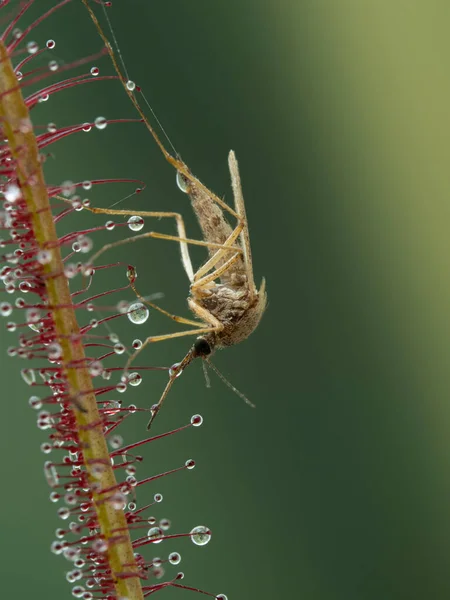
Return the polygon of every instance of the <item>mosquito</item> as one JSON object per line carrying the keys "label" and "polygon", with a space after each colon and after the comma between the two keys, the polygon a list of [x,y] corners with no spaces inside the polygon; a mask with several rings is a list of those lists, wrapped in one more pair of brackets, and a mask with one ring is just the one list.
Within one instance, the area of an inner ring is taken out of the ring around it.
{"label": "mosquito", "polygon": [[[234,200],[234,210],[193,175],[185,162],[169,153],[143,112],[133,93],[134,85],[123,77],[111,47],[98,22],[87,3],[83,0],[109,52],[115,69],[124,85],[126,91],[165,158],[176,169],[178,186],[188,195],[202,232],[203,240],[195,240],[187,237],[182,215],[174,212],[160,211],[135,211],[94,208],[87,209],[94,213],[101,214],[144,217],[171,218],[175,220],[178,235],[169,235],[151,231],[106,245],[91,257],[90,264],[110,248],[145,238],[156,238],[179,242],[182,263],[191,285],[187,305],[198,320],[187,319],[170,313],[142,297],[136,289],[134,268],[129,268],[129,278],[132,289],[141,301],[178,323],[189,325],[191,329],[168,334],[148,337],[127,362],[126,371],[139,353],[149,344],[185,336],[197,336],[192,346],[180,362],[173,365],[169,373],[169,379],[158,403],[151,407],[151,417],[146,429],[151,426],[175,380],[195,358],[201,358],[228,383],[209,360],[215,350],[237,344],[247,338],[257,327],[266,308],[267,298],[264,278],[258,290],[254,278],[248,225],[237,159],[233,151],[229,152],[228,163]],[[189,245],[203,246],[208,249],[209,259],[194,272],[189,252]],[[247,402],[251,404],[233,385],[227,384]],[[231,216],[236,222],[233,227],[228,220]]]}

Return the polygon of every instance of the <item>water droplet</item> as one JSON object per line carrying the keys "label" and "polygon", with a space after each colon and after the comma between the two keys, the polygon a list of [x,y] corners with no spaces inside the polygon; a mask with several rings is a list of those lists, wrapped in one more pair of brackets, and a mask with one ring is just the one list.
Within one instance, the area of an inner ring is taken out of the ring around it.
{"label": "water droplet", "polygon": [[217,596],[216,594],[215,600],[228,600],[228,597],[224,594],[218,594]]}
{"label": "water droplet", "polygon": [[36,396],[31,396],[28,401],[30,407],[36,410],[40,410],[42,407],[42,402],[40,398]]}
{"label": "water droplet", "polygon": [[36,380],[35,373],[34,369],[22,369],[21,372],[22,379],[29,385],[31,385],[36,382],[34,381]]}
{"label": "water droplet", "polygon": [[136,340],[133,340],[132,345],[133,349],[137,350],[141,348],[143,344],[142,340],[138,339],[134,339]]}
{"label": "water droplet", "polygon": [[188,459],[185,463],[186,468],[190,470],[194,468],[195,468],[195,461],[192,459]]}
{"label": "water droplet", "polygon": [[153,527],[148,530],[147,537],[151,540],[156,544],[162,542],[163,540],[163,532],[161,528],[157,527]]}
{"label": "water droplet", "polygon": [[154,501],[158,503],[162,502],[163,498],[162,494],[158,493],[157,492],[154,496]]}
{"label": "water droplet", "polygon": [[146,322],[149,316],[149,311],[147,307],[140,302],[131,304],[127,315],[129,320],[134,324],[141,324]]}
{"label": "water droplet", "polygon": [[48,39],[46,43],[46,47],[49,49],[54,49],[56,45],[55,41],[52,39]]}
{"label": "water droplet", "polygon": [[129,91],[134,91],[136,87],[136,85],[134,81],[129,80],[126,82],[126,86]]}
{"label": "water droplet", "polygon": [[125,347],[122,343],[119,342],[115,344],[113,348],[115,353],[119,355],[123,354],[124,353],[126,348]]}
{"label": "water droplet", "polygon": [[202,425],[203,421],[203,417],[201,415],[197,414],[191,417],[191,423],[192,425],[197,427]]}
{"label": "water droplet", "polygon": [[184,175],[178,171],[177,170],[176,177],[176,182],[180,190],[184,193],[188,193],[189,189],[189,185],[188,181]]}
{"label": "water droplet", "polygon": [[122,436],[118,435],[114,435],[109,438],[108,442],[111,447],[111,448],[116,449],[120,448],[123,444],[123,440]]}
{"label": "water droplet", "polygon": [[41,314],[39,309],[34,308],[30,308],[26,310],[26,319],[27,323],[35,323],[39,322],[41,318]]}
{"label": "water droplet", "polygon": [[58,485],[59,481],[59,477],[55,467],[52,462],[48,461],[46,461],[44,465],[44,474],[47,482],[50,487],[55,487]]}
{"label": "water droplet", "polygon": [[90,70],[91,75],[95,77],[99,75],[99,71],[100,72],[98,67],[92,67]]}
{"label": "water droplet", "polygon": [[160,520],[159,524],[160,528],[164,531],[166,531],[170,529],[171,523],[169,519],[165,518],[164,518]]}
{"label": "water droplet", "polygon": [[142,381],[142,377],[139,373],[135,372],[132,373],[128,375],[128,383],[132,386],[139,386]]}
{"label": "water droplet", "polygon": [[101,362],[102,361],[93,361],[89,366],[89,371],[91,375],[91,376],[95,377],[101,375],[103,372],[103,366]]}
{"label": "water droplet", "polygon": [[179,368],[181,364],[182,363],[178,362],[172,365],[169,370],[169,376],[172,377],[179,377],[182,373],[182,369]]}
{"label": "water droplet", "polygon": [[43,265],[48,264],[51,262],[52,255],[50,251],[48,250],[42,250],[38,252],[36,257],[38,262]]}
{"label": "water droplet", "polygon": [[107,124],[107,119],[104,117],[100,116],[95,119],[94,124],[97,129],[102,130],[106,128]]}
{"label": "water droplet", "polygon": [[115,226],[115,222],[110,220],[106,222],[105,225],[106,230],[110,231],[114,230]]}
{"label": "water droplet", "polygon": [[0,305],[0,312],[1,316],[6,317],[11,315],[13,308],[11,304],[6,302],[1,302]]}
{"label": "water droplet", "polygon": [[120,393],[124,393],[127,389],[127,385],[123,382],[119,382],[116,386],[116,391]]}
{"label": "water droplet", "polygon": [[198,526],[193,528],[190,533],[192,542],[196,545],[201,546],[206,545],[210,540],[212,538],[210,529],[204,526]]}
{"label": "water droplet", "polygon": [[54,72],[58,70],[59,66],[58,62],[55,60],[53,60],[48,63],[48,67],[50,71]]}
{"label": "water droplet", "polygon": [[21,190],[19,186],[15,184],[10,184],[5,188],[4,192],[4,196],[7,201],[13,203],[22,198],[22,194]]}
{"label": "water droplet", "polygon": [[65,180],[61,185],[61,193],[67,198],[71,196],[75,193],[76,189],[76,187],[75,183],[69,180]]}
{"label": "water droplet", "polygon": [[131,216],[127,221],[129,229],[132,231],[137,232],[141,230],[143,228],[144,224],[144,220],[142,217],[136,216]]}
{"label": "water droplet", "polygon": [[28,53],[31,54],[35,54],[38,52],[39,48],[38,44],[34,41],[31,41],[27,43],[26,48]]}
{"label": "water droplet", "polygon": [[171,552],[173,553],[169,554],[168,560],[172,565],[176,565],[180,563],[181,561],[181,555],[177,552]]}

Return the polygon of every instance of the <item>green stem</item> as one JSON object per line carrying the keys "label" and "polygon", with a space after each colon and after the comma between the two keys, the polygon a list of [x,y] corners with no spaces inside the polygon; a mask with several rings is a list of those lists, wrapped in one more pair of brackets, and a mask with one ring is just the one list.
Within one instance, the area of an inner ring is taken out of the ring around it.
{"label": "green stem", "polygon": [[[0,41],[0,117],[3,130],[3,137],[7,139],[24,199],[30,216],[35,240],[39,248],[51,252],[51,262],[42,266],[48,302],[51,307],[54,324],[55,338],[62,348],[61,362],[69,396],[77,404],[82,406],[83,411],[73,407],[80,445],[83,449],[84,462],[92,488],[93,499],[101,532],[108,545],[107,553],[112,574],[138,573],[125,516],[122,509],[115,509],[111,502],[105,500],[107,494],[99,494],[100,490],[113,488],[117,484],[111,463],[106,441],[103,432],[103,421],[98,409],[91,378],[88,368],[81,336],[62,260],[59,244],[39,155],[38,147],[29,114],[5,46]],[[114,578],[117,597],[124,597],[130,600],[143,600],[143,594],[138,574],[134,576]],[[120,542],[116,539],[118,530],[121,534]]]}

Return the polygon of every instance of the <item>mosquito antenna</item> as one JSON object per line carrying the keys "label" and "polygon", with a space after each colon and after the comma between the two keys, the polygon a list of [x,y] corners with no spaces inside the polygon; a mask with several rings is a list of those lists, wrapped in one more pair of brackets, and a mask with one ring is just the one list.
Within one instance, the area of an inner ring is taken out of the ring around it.
{"label": "mosquito antenna", "polygon": [[244,394],[228,381],[225,377],[212,362],[205,358],[204,360],[208,365],[229,388],[247,404],[253,408],[256,408],[256,405],[251,402]]}
{"label": "mosquito antenna", "polygon": [[207,388],[211,388],[211,383],[208,372],[207,371],[206,365],[204,361],[202,361],[202,366],[205,379],[206,385]]}

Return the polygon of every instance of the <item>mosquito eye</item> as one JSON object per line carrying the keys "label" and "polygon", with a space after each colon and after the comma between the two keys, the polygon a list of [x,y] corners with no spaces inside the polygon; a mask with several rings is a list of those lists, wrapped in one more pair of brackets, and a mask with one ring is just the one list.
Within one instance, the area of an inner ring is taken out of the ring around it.
{"label": "mosquito eye", "polygon": [[200,338],[195,341],[194,345],[194,349],[196,356],[206,356],[210,354],[211,354],[211,348],[208,342],[203,338]]}

